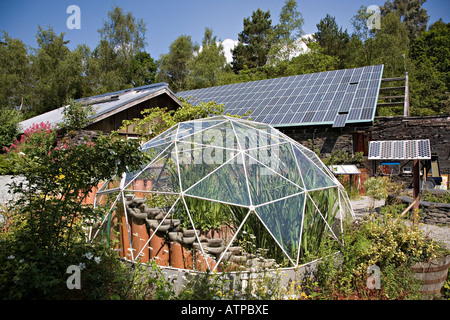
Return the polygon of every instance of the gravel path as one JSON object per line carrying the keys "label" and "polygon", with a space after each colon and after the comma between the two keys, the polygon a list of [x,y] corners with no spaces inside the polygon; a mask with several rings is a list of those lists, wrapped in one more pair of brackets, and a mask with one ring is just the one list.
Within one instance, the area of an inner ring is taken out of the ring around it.
{"label": "gravel path", "polygon": [[[419,227],[423,232],[427,236],[441,242],[450,250],[450,226],[443,226],[439,225],[427,224],[420,223]],[[356,218],[357,219],[361,219],[365,215],[366,215],[370,212],[370,208],[372,201],[371,197],[364,196],[360,196],[359,200],[352,200],[351,202]],[[374,206],[375,210],[385,205],[385,200],[376,200]]]}

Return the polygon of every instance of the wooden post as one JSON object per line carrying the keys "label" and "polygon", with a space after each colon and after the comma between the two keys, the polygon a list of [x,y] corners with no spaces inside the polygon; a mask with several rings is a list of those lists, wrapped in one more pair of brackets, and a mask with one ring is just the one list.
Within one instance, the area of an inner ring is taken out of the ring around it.
{"label": "wooden post", "polygon": [[420,163],[418,159],[414,159],[413,174],[413,196],[415,203],[414,207],[415,209],[419,209],[419,202],[420,182]]}

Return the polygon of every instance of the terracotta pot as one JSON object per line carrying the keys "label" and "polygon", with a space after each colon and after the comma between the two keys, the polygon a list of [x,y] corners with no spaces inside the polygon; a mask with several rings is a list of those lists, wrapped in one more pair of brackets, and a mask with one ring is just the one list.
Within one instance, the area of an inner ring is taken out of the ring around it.
{"label": "terracotta pot", "polygon": [[197,251],[196,250],[194,257],[194,265],[196,270],[206,272],[204,271],[208,270],[208,264],[210,270],[214,270],[212,269],[214,268],[216,263],[214,262],[213,258],[212,258],[208,256],[205,257],[201,252]]}
{"label": "terracotta pot", "polygon": [[126,219],[124,215],[122,215],[121,220],[121,234],[120,232],[121,240],[121,249],[120,254],[121,258],[123,258],[131,260],[132,258],[131,253],[130,240],[128,232],[127,224]]}
{"label": "terracotta pot", "polygon": [[131,241],[135,260],[136,259],[140,259],[141,263],[145,263],[149,261],[149,254],[148,250],[142,250],[149,240],[149,236],[145,222],[145,220],[132,219],[131,232]]}
{"label": "terracotta pot", "polygon": [[[145,190],[144,181],[143,179],[136,179],[134,182],[133,189],[136,190]],[[135,196],[138,197],[144,197],[145,195],[145,193],[139,192],[135,192]]]}
{"label": "terracotta pot", "polygon": [[166,243],[164,238],[159,236],[157,232],[156,234],[153,230],[150,230],[150,237],[152,237],[149,244],[150,258],[154,258],[157,264],[161,266],[169,266],[169,247]]}
{"label": "terracotta pot", "polygon": [[170,245],[170,266],[175,268],[188,269],[192,269],[192,255],[191,251],[186,249],[184,246],[177,242],[171,242]]}

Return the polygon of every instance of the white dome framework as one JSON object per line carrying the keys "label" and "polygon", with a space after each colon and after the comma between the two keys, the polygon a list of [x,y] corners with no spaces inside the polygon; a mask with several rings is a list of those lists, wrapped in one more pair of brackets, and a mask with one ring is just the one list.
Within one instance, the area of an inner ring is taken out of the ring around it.
{"label": "white dome framework", "polygon": [[136,172],[130,172],[106,183],[97,191],[95,205],[107,207],[109,212],[90,229],[90,240],[116,238],[122,257],[129,260],[145,262],[154,258],[160,266],[194,270],[241,270],[248,267],[274,267],[293,268],[305,263],[308,257],[314,257],[323,237],[331,237],[338,241],[342,228],[342,222],[346,217],[354,218],[353,210],[344,188],[329,170],[313,152],[269,125],[226,116],[219,116],[179,123],[146,143],[141,148],[149,157],[149,163]]}

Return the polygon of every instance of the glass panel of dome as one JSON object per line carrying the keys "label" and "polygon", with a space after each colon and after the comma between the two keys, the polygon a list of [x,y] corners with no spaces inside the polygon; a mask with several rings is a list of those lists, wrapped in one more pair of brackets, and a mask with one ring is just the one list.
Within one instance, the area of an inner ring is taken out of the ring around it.
{"label": "glass panel of dome", "polygon": [[125,190],[130,190],[146,192],[153,191],[166,192],[173,193],[180,192],[178,173],[175,155],[174,146],[165,151],[163,154],[150,165],[130,179],[125,185]]}
{"label": "glass panel of dome", "polygon": [[[338,234],[341,226],[339,218],[340,218],[339,211],[339,197],[337,192],[337,188],[330,188],[328,189],[312,191],[308,193],[307,201],[305,209],[305,220],[303,233],[307,238],[311,238],[313,234],[319,235],[319,239],[316,241],[321,241],[323,234],[330,234],[333,238],[337,239],[336,233]],[[311,253],[312,246],[317,250],[320,242],[316,243],[312,243],[309,249]]]}
{"label": "glass panel of dome", "polygon": [[284,143],[278,145],[255,149],[250,150],[246,151],[246,154],[255,159],[287,179],[301,187],[303,187],[303,183],[301,178],[296,159],[292,151],[291,143]]}
{"label": "glass panel of dome", "polygon": [[230,248],[225,255],[224,260],[228,257],[228,265],[235,268],[231,270],[244,270],[250,267],[256,269],[271,269],[279,267],[291,267],[295,266],[295,259],[291,259],[276,237],[256,212],[252,211],[247,217],[233,242]]}
{"label": "glass panel of dome", "polygon": [[166,144],[174,141],[176,136],[177,128],[177,126],[175,126],[148,141],[141,146],[141,150],[145,150],[154,146],[157,146],[162,144]]}
{"label": "glass panel of dome", "polygon": [[297,261],[298,252],[300,243],[300,239],[302,220],[302,214],[304,206],[305,194],[303,193],[298,195],[294,196],[257,207],[255,210],[258,215],[271,233],[293,261]]}
{"label": "glass panel of dome", "polygon": [[[229,121],[222,121],[214,125],[209,127],[205,127],[200,125],[196,127],[194,132],[191,134],[178,139],[182,142],[186,142],[199,144],[206,145],[216,146],[226,148],[236,148],[237,144],[233,132],[232,127]],[[198,123],[202,124],[201,122]]]}
{"label": "glass panel of dome", "polygon": [[245,155],[246,166],[249,183],[251,199],[254,206],[269,202],[291,195],[302,192],[304,190],[294,184],[289,180],[280,175],[253,159]]}
{"label": "glass panel of dome", "polygon": [[297,164],[298,164],[305,188],[309,190],[312,189],[331,187],[336,185],[332,180],[307,157],[298,149],[294,146],[294,152],[297,159]]}
{"label": "glass panel of dome", "polygon": [[[253,127],[244,123],[238,122],[233,122],[237,134],[241,137],[240,142],[245,141],[246,149],[251,149],[257,147],[261,147],[267,145],[276,144],[284,142],[285,138],[277,134],[277,132],[271,127],[267,125],[257,127]],[[251,134],[252,139],[245,137]],[[257,143],[249,144],[250,141]]]}
{"label": "glass panel of dome", "polygon": [[183,190],[187,189],[196,183],[223,164],[230,160],[237,154],[237,151],[228,149],[216,148],[209,146],[204,147],[195,144],[178,142],[177,147],[178,153],[177,153],[180,176]]}
{"label": "glass panel of dome", "polygon": [[236,157],[232,158],[230,161],[224,164],[215,171],[204,178],[185,191],[186,194],[231,204],[249,206],[250,202],[246,178],[244,168],[242,164],[238,163],[236,158],[240,157],[239,153]]}

